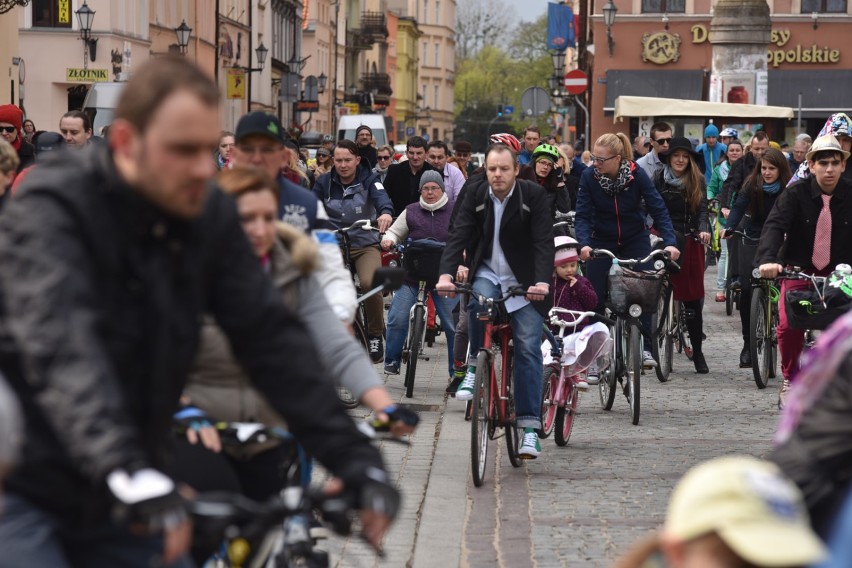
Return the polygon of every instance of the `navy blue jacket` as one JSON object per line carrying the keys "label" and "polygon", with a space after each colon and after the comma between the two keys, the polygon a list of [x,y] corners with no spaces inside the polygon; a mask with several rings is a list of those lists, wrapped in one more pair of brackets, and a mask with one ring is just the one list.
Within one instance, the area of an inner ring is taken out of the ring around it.
{"label": "navy blue jacket", "polygon": [[666,246],[676,246],[676,238],[668,211],[662,198],[652,182],[641,168],[631,161],[633,179],[629,184],[628,189],[611,197],[604,192],[594,176],[595,169],[590,167],[585,171],[581,177],[577,199],[575,225],[576,237],[581,247],[592,246],[591,242],[621,245],[633,239],[642,238],[647,239],[649,233],[645,225],[645,211],[650,214],[658,231]]}
{"label": "navy blue jacket", "polygon": [[[375,225],[376,218],[382,214],[394,215],[393,204],[377,174],[365,168],[359,167],[352,183],[344,187],[335,168],[319,177],[314,188],[315,194],[323,203],[333,225],[337,228],[349,227],[358,220],[369,220]],[[350,233],[352,246],[358,249],[379,243],[378,233],[358,230]]]}

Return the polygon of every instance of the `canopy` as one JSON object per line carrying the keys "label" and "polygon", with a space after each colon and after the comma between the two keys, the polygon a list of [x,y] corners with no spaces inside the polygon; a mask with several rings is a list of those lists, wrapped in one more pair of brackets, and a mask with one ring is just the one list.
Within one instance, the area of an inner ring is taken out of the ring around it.
{"label": "canopy", "polygon": [[703,101],[634,96],[618,96],[615,101],[614,121],[626,117],[664,117],[675,116],[708,117],[751,118],[757,119],[774,118],[792,119],[794,115],[793,108],[787,107],[726,103],[718,103]]}

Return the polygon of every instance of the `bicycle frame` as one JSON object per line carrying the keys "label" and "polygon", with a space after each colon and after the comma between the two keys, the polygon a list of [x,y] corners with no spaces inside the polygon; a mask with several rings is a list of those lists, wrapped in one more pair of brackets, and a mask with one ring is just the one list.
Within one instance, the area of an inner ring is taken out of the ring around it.
{"label": "bicycle frame", "polygon": [[[424,324],[421,335],[419,344],[421,350],[425,341],[426,327],[425,323],[427,318],[427,292],[425,287],[426,281],[419,281],[419,285],[416,302],[409,310],[409,325],[407,334],[403,349],[403,353],[409,352],[415,339],[412,335],[415,328],[415,312],[417,307],[423,307],[423,318]],[[417,357],[420,353],[409,353],[409,357],[413,356]]]}
{"label": "bicycle frame", "polygon": [[[490,368],[489,373],[490,386],[489,391],[489,398],[486,402],[485,409],[486,416],[492,424],[491,438],[494,438],[493,432],[496,427],[506,426],[515,417],[507,416],[508,386],[508,374],[509,341],[512,337],[511,323],[494,324],[496,307],[489,303],[485,315],[479,314],[478,318],[485,323],[482,349],[489,353]],[[494,364],[495,350],[501,355],[501,379],[498,385]],[[496,350],[492,340],[495,335],[498,339]]]}

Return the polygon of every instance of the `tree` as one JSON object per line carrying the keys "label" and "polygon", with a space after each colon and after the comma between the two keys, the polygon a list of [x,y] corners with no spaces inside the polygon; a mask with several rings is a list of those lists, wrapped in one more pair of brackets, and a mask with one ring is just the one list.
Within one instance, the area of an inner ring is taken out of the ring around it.
{"label": "tree", "polygon": [[533,22],[521,22],[516,29],[509,44],[509,54],[513,59],[531,61],[538,59],[549,54],[547,47],[547,15],[545,14]]}
{"label": "tree", "polygon": [[457,21],[456,28],[456,54],[458,59],[468,59],[475,55],[487,45],[505,47],[513,26],[512,22],[513,8],[504,0],[465,0],[458,4],[456,12]]}

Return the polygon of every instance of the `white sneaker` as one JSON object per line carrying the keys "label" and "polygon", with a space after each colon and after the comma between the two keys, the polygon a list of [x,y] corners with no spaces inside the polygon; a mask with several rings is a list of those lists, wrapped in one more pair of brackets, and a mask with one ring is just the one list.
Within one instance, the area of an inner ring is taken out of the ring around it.
{"label": "white sneaker", "polygon": [[462,401],[472,400],[474,393],[476,379],[475,376],[475,370],[471,371],[469,367],[461,384],[456,392],[455,399]]}
{"label": "white sneaker", "polygon": [[657,368],[657,363],[650,351],[644,351],[643,354],[643,363],[642,361],[643,368]]}
{"label": "white sneaker", "polygon": [[580,376],[573,377],[576,388],[581,391],[585,391],[589,390],[589,383],[584,377]]}
{"label": "white sneaker", "polygon": [[586,382],[590,385],[594,386],[599,384],[600,378],[600,372],[597,363],[592,363],[587,370]]}

